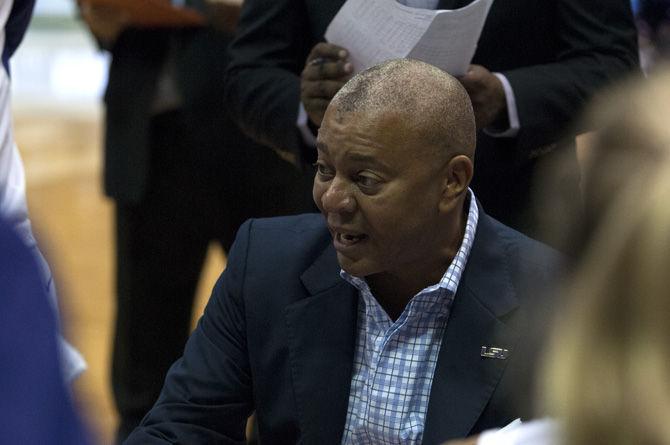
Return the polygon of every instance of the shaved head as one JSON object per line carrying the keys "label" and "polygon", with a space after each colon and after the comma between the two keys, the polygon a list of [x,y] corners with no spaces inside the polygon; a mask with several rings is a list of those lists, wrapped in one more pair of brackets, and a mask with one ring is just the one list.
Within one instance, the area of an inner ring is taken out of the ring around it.
{"label": "shaved head", "polygon": [[370,118],[383,115],[395,115],[401,118],[408,131],[413,133],[417,139],[444,155],[451,156],[461,154],[473,158],[476,138],[475,120],[469,96],[458,80],[438,68],[420,61],[409,59],[397,59],[388,61],[359,73],[340,89],[331,102],[329,107],[337,109],[338,114],[349,113],[362,114]]}

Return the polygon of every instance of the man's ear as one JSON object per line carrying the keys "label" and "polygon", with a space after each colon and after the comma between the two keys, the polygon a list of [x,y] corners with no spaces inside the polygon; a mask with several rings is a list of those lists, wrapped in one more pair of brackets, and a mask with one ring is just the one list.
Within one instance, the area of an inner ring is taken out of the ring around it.
{"label": "man's ear", "polygon": [[450,160],[445,167],[444,185],[442,198],[440,206],[443,211],[449,211],[456,205],[462,201],[462,198],[465,194],[472,179],[474,169],[472,160],[467,155],[457,155]]}

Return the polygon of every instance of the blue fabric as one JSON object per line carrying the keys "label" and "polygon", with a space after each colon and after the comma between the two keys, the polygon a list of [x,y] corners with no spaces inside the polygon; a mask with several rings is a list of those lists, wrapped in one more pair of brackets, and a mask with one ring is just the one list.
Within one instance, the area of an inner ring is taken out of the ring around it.
{"label": "blue fabric", "polygon": [[5,222],[0,220],[0,420],[0,443],[29,445],[56,444],[84,444],[88,442],[74,411],[62,374],[57,350],[56,331],[56,322],[40,278],[38,266],[31,252]]}
{"label": "blue fabric", "polygon": [[2,62],[7,72],[10,73],[9,64],[9,60],[20,44],[26,32],[31,19],[35,3],[35,0],[14,0],[8,20],[5,27],[6,40],[5,41],[5,46],[2,50]]}
{"label": "blue fabric", "polygon": [[635,14],[636,16],[639,11],[639,0],[631,0],[631,6],[634,14]]}

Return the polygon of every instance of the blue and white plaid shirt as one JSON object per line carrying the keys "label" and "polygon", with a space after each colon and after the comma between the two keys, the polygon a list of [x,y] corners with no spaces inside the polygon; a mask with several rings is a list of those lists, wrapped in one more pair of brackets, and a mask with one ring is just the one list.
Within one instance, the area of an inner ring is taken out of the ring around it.
{"label": "blue and white plaid shirt", "polygon": [[412,298],[398,319],[394,323],[374,297],[366,281],[341,271],[341,276],[358,289],[360,295],[358,313],[358,331],[346,422],[342,444],[410,444],[421,443],[434,371],[451,306],[474,240],[479,214],[473,192],[469,190],[470,204],[464,236],[460,248],[439,283],[425,288]]}

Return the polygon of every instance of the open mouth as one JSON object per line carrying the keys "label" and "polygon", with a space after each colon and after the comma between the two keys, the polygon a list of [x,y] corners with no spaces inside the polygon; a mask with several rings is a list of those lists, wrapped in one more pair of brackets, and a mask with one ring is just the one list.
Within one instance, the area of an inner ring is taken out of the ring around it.
{"label": "open mouth", "polygon": [[335,241],[344,246],[351,246],[356,244],[366,239],[368,235],[360,234],[344,234],[339,232],[335,234]]}

